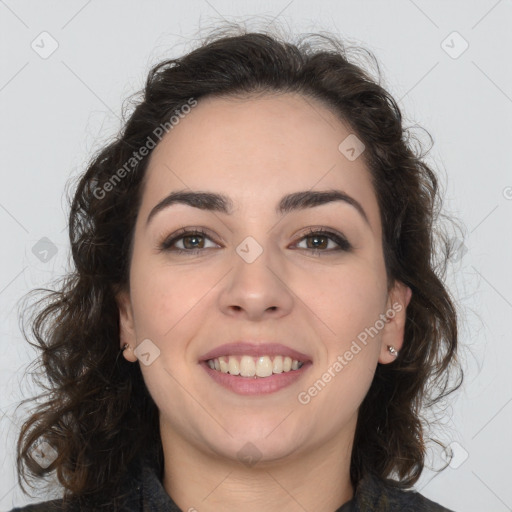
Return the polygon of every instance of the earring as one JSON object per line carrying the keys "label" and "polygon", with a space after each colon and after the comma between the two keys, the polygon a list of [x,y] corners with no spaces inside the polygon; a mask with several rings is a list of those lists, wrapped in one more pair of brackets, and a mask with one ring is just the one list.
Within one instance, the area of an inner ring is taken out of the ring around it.
{"label": "earring", "polygon": [[388,349],[389,353],[395,357],[398,357],[399,352],[392,346],[389,346],[388,344]]}
{"label": "earring", "polygon": [[131,348],[128,343],[125,343],[122,348],[122,349],[120,350],[124,352],[127,348]]}

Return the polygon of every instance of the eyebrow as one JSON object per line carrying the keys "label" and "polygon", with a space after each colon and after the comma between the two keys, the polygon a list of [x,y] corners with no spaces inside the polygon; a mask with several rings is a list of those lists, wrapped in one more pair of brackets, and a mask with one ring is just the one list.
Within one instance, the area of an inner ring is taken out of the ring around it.
{"label": "eyebrow", "polygon": [[[368,225],[370,225],[366,212],[358,201],[341,190],[327,190],[325,191],[303,191],[291,193],[282,197],[275,210],[278,215],[283,215],[292,211],[302,210],[322,205],[333,202],[342,201],[352,206],[363,218]],[[146,227],[153,217],[159,212],[174,204],[183,204],[203,210],[223,213],[228,215],[232,215],[233,202],[229,197],[221,194],[209,192],[180,190],[172,192],[158,203],[150,212],[146,221]]]}

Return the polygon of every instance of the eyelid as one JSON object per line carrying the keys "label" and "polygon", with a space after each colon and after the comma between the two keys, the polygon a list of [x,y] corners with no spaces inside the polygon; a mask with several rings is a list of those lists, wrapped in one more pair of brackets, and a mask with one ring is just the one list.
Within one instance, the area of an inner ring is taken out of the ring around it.
{"label": "eyelid", "polygon": [[[159,253],[165,251],[177,253],[197,254],[211,248],[184,249],[178,248],[170,249],[176,242],[189,236],[198,235],[207,239],[218,245],[219,244],[207,229],[201,227],[187,226],[181,228],[169,235],[163,235],[159,237],[158,248]],[[304,240],[309,236],[316,235],[324,236],[337,244],[337,249],[298,248],[297,250],[307,251],[318,254],[321,253],[329,253],[348,252],[353,250],[353,246],[343,234],[336,230],[322,226],[309,226],[306,231],[301,233],[293,244],[296,245]]]}
{"label": "eyelid", "polygon": [[347,252],[352,251],[354,247],[342,233],[335,229],[322,226],[311,226],[307,228],[306,232],[302,232],[294,245],[296,245],[308,237],[316,234],[319,235],[324,236],[335,242],[339,246],[335,249],[326,249],[326,250],[311,248],[313,249],[305,249],[299,248],[299,250],[303,250],[315,253],[336,253],[342,251]]}
{"label": "eyelid", "polygon": [[175,248],[171,250],[171,246],[178,241],[188,236],[199,235],[210,240],[219,246],[219,243],[215,241],[215,237],[212,236],[207,229],[201,227],[187,226],[180,228],[169,235],[163,235],[158,238],[158,242],[157,244],[159,252],[164,252],[187,253],[192,254],[204,251],[206,249],[185,249]]}

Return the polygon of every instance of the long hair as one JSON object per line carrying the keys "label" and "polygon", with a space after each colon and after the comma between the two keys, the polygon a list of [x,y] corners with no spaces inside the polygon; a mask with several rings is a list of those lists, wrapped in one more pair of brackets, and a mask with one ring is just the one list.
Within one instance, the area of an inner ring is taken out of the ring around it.
{"label": "long hair", "polygon": [[[95,155],[80,178],[70,206],[69,229],[73,267],[56,290],[51,290],[36,304],[40,308],[30,325],[40,353],[38,370],[48,382],[45,393],[33,399],[41,401],[22,426],[17,445],[17,472],[28,482],[28,476],[39,479],[53,471],[64,488],[64,498],[101,495],[105,502],[115,496],[124,468],[143,454],[152,453],[161,460],[162,455],[157,409],[144,383],[140,367],[119,357],[119,312],[114,295],[127,287],[135,222],[142,195],[141,185],[152,149],[142,156],[139,148],[148,147],[188,103],[210,96],[224,97],[272,92],[292,92],[321,101],[351,128],[366,148],[362,156],[371,174],[383,227],[382,245],[389,283],[399,280],[413,290],[407,313],[403,348],[394,363],[378,365],[372,385],[360,407],[349,472],[354,487],[367,471],[387,480],[397,474],[393,484],[404,488],[412,486],[423,472],[425,456],[425,424],[421,416],[422,407],[430,407],[460,385],[463,376],[457,358],[457,319],[455,307],[442,281],[447,255],[436,244],[434,224],[440,208],[438,180],[404,124],[396,100],[362,67],[351,60],[345,44],[333,35],[305,35],[294,45],[278,35],[239,29],[237,34],[221,28],[205,39],[197,48],[182,57],[166,60],[151,68],[141,98],[116,138]],[[44,439],[58,454],[50,466],[43,468],[32,459],[31,448]],[[452,386],[450,377],[455,369],[459,370],[460,380]],[[359,48],[360,55],[365,53],[379,66],[370,51]]]}

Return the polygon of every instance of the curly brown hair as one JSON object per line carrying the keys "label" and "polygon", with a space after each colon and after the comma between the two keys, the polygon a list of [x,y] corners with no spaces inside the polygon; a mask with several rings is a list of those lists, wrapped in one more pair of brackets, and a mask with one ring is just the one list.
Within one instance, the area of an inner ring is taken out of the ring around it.
{"label": "curly brown hair", "polygon": [[[199,47],[182,57],[161,62],[150,70],[142,96],[118,136],[95,155],[78,182],[70,207],[69,234],[74,268],[63,279],[56,290],[45,290],[45,296],[34,305],[43,307],[30,322],[36,343],[31,343],[22,326],[23,333],[28,342],[42,351],[37,369],[48,382],[45,393],[27,400],[44,400],[23,424],[17,446],[17,466],[19,477],[40,479],[54,470],[64,490],[64,498],[102,496],[103,503],[114,498],[125,467],[144,453],[154,453],[160,464],[163,460],[157,408],[145,385],[139,365],[131,365],[119,355],[119,311],[115,297],[119,291],[128,289],[134,227],[141,200],[143,179],[151,152],[133,162],[134,155],[187,101],[212,96],[224,97],[271,92],[295,92],[321,101],[344,121],[366,146],[363,157],[371,174],[383,226],[382,244],[390,286],[397,279],[412,289],[412,298],[408,307],[403,348],[394,363],[378,365],[372,385],[360,407],[350,467],[351,481],[355,487],[366,471],[388,480],[395,474],[394,486],[410,487],[418,480],[424,467],[426,448],[424,407],[430,407],[461,385],[463,376],[457,356],[457,319],[455,306],[443,282],[448,255],[446,244],[437,244],[435,224],[440,212],[439,185],[435,174],[425,161],[421,143],[404,127],[401,112],[395,100],[367,70],[349,59],[349,49],[366,56],[380,69],[372,53],[361,47],[350,48],[333,35],[303,34],[294,45],[275,34],[242,30],[234,35],[223,28],[206,37]],[[51,466],[43,469],[31,456],[31,448],[43,439],[58,452]],[[110,188],[115,171],[125,167],[129,161],[132,168]]]}

